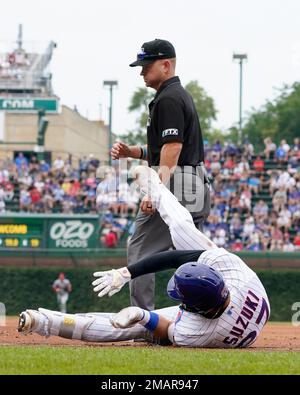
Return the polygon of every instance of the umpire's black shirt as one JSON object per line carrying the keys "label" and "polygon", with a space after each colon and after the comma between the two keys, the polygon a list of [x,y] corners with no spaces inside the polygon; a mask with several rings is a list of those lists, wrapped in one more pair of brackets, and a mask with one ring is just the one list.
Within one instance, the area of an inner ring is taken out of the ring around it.
{"label": "umpire's black shirt", "polygon": [[147,128],[147,142],[148,160],[149,166],[159,166],[160,160],[160,152],[163,145],[170,142],[179,142],[183,143],[178,162],[179,167],[188,165],[195,166],[204,161],[204,156],[202,134],[198,117],[192,97],[189,94],[182,86],[178,77],[172,77],[163,83],[157,92],[153,100],[149,105],[149,116]]}

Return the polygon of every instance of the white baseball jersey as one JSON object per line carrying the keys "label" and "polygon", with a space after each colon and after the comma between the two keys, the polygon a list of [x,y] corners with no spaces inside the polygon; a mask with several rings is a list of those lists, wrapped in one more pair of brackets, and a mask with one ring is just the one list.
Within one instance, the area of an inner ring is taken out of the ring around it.
{"label": "white baseball jersey", "polygon": [[257,276],[238,256],[230,253],[221,247],[213,250],[206,251],[200,255],[198,261],[212,267],[221,273],[230,292],[230,303],[222,315],[216,319],[208,319],[198,314],[190,312],[180,309],[174,325],[173,339],[173,343],[181,346],[198,347],[212,347],[216,348],[229,347],[245,347],[253,343],[265,324],[269,317],[270,313],[269,301],[264,288]]}

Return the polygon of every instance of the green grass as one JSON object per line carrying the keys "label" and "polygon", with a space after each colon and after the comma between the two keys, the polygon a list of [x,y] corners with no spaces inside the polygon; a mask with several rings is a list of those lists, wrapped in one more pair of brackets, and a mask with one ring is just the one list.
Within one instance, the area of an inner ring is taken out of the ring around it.
{"label": "green grass", "polygon": [[92,374],[102,375],[115,374],[171,374],[175,375],[194,374],[200,375],[207,374],[221,374],[225,375],[232,374],[300,374],[300,352],[270,352],[243,350],[210,350],[182,349],[155,347],[138,348],[134,347],[57,347],[19,346],[2,346],[0,350],[0,374],[12,375],[29,374],[44,374],[48,375],[61,374],[73,374],[77,375]]}

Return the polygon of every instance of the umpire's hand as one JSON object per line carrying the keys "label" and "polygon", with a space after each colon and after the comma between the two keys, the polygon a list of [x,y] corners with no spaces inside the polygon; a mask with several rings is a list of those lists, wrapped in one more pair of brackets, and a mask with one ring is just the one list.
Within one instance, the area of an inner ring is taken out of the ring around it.
{"label": "umpire's hand", "polygon": [[130,147],[126,144],[120,141],[114,143],[111,149],[111,155],[112,159],[116,160],[117,159],[130,157],[131,156],[131,152]]}
{"label": "umpire's hand", "polygon": [[154,213],[156,210],[154,203],[152,202],[150,197],[146,195],[146,196],[143,197],[140,204],[140,208],[143,213],[151,215],[154,214]]}

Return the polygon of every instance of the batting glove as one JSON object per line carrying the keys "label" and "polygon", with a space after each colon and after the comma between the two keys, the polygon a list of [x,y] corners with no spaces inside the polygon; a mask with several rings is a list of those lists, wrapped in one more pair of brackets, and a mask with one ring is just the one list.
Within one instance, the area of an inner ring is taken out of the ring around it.
{"label": "batting glove", "polygon": [[99,277],[98,279],[92,282],[94,292],[99,292],[97,296],[102,297],[107,294],[110,297],[121,290],[124,285],[131,280],[131,275],[127,268],[124,267],[116,270],[114,269],[108,271],[98,272],[93,273],[94,277]]}
{"label": "batting glove", "polygon": [[116,328],[128,328],[133,326],[142,321],[142,320],[144,316],[144,310],[138,307],[133,306],[122,309],[121,311],[114,315],[110,317],[110,321],[112,325]]}

